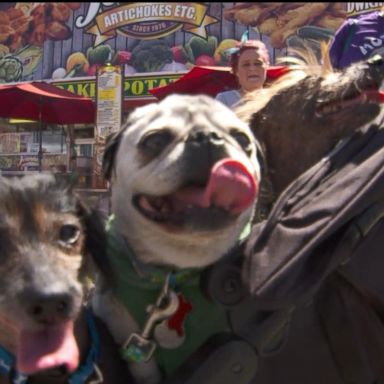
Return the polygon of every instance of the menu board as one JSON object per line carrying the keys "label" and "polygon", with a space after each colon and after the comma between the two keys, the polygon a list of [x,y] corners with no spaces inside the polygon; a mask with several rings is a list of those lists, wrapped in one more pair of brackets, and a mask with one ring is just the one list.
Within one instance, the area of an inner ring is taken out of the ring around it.
{"label": "menu board", "polygon": [[97,123],[96,121],[97,129],[96,136],[105,138],[110,134],[119,130],[121,126],[122,112],[122,89],[123,79],[121,66],[105,65],[99,68],[97,76],[97,93],[96,97],[97,103]]}
{"label": "menu board", "polygon": [[33,152],[32,145],[33,147],[33,138],[32,133],[0,133],[0,153],[4,154],[15,153],[22,153]]}
{"label": "menu board", "polygon": [[95,161],[94,172],[97,177],[101,175],[102,160],[105,146],[106,138],[112,133],[120,130],[122,122],[123,78],[123,67],[119,65],[108,65],[103,65],[98,68],[96,82],[96,102],[97,108],[95,138]]}

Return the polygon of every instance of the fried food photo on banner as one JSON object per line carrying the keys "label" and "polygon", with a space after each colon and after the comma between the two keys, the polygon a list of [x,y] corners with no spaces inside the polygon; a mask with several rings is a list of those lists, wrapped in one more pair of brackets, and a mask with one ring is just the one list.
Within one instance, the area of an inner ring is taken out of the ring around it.
{"label": "fried food photo on banner", "polygon": [[71,16],[72,12],[80,7],[81,3],[13,3],[16,5],[0,10],[0,43],[2,47],[8,49],[9,52],[13,52],[28,44],[40,47],[44,44],[44,41],[48,39],[56,41],[68,39],[72,33],[68,25],[66,24]]}
{"label": "fried food photo on banner", "polygon": [[328,2],[320,3],[292,3],[272,2],[270,3],[237,3],[232,7],[224,9],[224,19],[252,27],[260,33],[269,37],[269,41],[272,47],[278,49],[285,47],[287,38],[292,35],[296,34],[297,30],[304,26],[309,25],[329,30],[333,32],[338,28],[345,19],[346,15],[345,5],[342,3],[332,3]]}

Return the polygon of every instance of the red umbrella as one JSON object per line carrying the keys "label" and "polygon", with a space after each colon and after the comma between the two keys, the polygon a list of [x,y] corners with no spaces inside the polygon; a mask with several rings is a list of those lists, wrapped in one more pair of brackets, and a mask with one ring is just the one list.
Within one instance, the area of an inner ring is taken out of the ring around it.
{"label": "red umbrella", "polygon": [[96,114],[95,106],[92,99],[80,96],[51,84],[43,82],[30,82],[26,83],[18,83],[10,85],[0,85],[0,117],[13,118],[20,118],[34,120],[46,123],[60,124],[89,123],[94,123]]}
{"label": "red umbrella", "polygon": [[[238,87],[236,78],[231,72],[229,67],[195,66],[187,73],[174,82],[166,86],[151,89],[150,93],[160,100],[172,93],[197,94],[206,94],[210,96],[215,97],[218,93],[226,90],[239,88]],[[267,79],[272,80],[282,75],[288,71],[287,67],[283,66],[272,66],[267,69]]]}
{"label": "red umbrella", "polygon": [[91,123],[95,123],[96,111],[95,106],[93,102],[90,98],[82,97],[51,84],[43,82],[29,82],[27,83],[18,83],[0,86],[0,117],[26,119],[35,120],[40,122],[39,142],[39,151],[38,155],[39,165],[39,170],[41,170],[43,153],[42,150],[42,128],[43,123],[59,124]]}

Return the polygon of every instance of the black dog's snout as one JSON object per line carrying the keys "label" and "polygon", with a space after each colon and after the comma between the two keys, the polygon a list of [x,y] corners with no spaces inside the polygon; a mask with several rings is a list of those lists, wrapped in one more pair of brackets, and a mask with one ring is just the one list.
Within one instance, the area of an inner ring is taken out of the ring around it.
{"label": "black dog's snout", "polygon": [[384,59],[382,54],[375,54],[375,55],[367,60],[368,63],[372,65],[375,65],[380,66],[384,64]]}
{"label": "black dog's snout", "polygon": [[199,145],[204,145],[208,144],[213,145],[223,145],[224,143],[223,137],[217,132],[215,131],[198,130],[193,132],[188,136],[187,143],[191,143]]}
{"label": "black dog's snout", "polygon": [[70,317],[74,310],[74,301],[72,295],[65,293],[55,293],[47,294],[35,292],[29,292],[24,298],[26,305],[26,311],[28,316],[33,320],[39,323],[47,323],[52,324],[66,319]]}

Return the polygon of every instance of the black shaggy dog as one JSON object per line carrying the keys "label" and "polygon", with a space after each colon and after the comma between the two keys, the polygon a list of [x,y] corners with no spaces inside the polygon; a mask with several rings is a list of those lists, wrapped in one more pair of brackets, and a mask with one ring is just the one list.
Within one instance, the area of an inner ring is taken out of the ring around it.
{"label": "black shaggy dog", "polygon": [[372,122],[381,112],[381,97],[378,91],[384,76],[384,63],[382,57],[376,56],[366,62],[359,62],[342,71],[333,71],[325,46],[321,65],[311,50],[296,52],[297,56],[282,59],[289,65],[289,72],[273,83],[270,87],[253,92],[242,107],[238,108],[237,114],[248,123],[257,139],[262,145],[266,159],[266,172],[263,179],[264,189],[268,189],[267,195],[261,196],[265,203],[272,203],[292,181],[327,154],[340,140],[349,136],[364,125]]}
{"label": "black shaggy dog", "polygon": [[124,369],[119,369],[119,360],[114,351],[114,345],[103,327],[84,306],[91,282],[94,259],[103,255],[103,224],[95,211],[89,208],[74,192],[72,187],[63,182],[59,182],[51,175],[34,175],[11,179],[0,178],[0,378],[0,383],[23,383],[28,378],[28,383],[67,383],[69,379],[81,382],[98,379],[106,383],[124,382]]}
{"label": "black shaggy dog", "polygon": [[[297,253],[292,253],[294,235],[306,235],[309,225],[305,226],[305,221],[318,224],[323,219],[328,224],[332,221],[330,205],[322,205],[318,202],[324,202],[321,187],[332,186],[330,180],[344,180],[348,170],[353,170],[356,164],[351,161],[343,168],[344,174],[333,168],[333,174],[310,195],[308,178],[299,178],[308,182],[297,189],[297,178],[316,164],[315,169],[328,161],[330,152],[342,139],[345,144],[351,135],[356,142],[368,132],[383,131],[381,96],[378,91],[384,77],[384,59],[380,56],[375,56],[367,61],[356,63],[341,71],[333,71],[325,54],[322,66],[307,53],[304,60],[295,57],[290,72],[268,89],[255,92],[238,112],[249,122],[252,130],[264,149],[266,157],[266,166],[263,181],[270,180],[264,187],[259,201],[265,204],[265,212],[278,212],[282,215],[275,220],[267,220],[264,228],[283,223],[291,232],[279,237],[279,244],[291,258],[287,263],[276,268],[272,277],[265,272],[272,289],[277,286],[283,291],[288,289],[284,282],[298,281],[298,275],[303,278],[296,286],[311,279],[316,268],[334,255],[333,249],[349,250],[342,263],[336,263],[318,280],[310,282],[308,286],[319,286],[315,293],[295,307],[291,317],[286,316],[275,329],[277,351],[265,354],[261,360],[253,384],[344,384],[348,383],[367,384],[384,382],[384,324],[383,319],[384,297],[382,245],[378,239],[382,238],[384,229],[382,209],[371,215],[372,225],[368,229],[377,236],[358,243],[353,249],[349,248],[352,238],[343,239],[340,231],[333,235],[312,251],[303,250],[312,262],[305,265],[305,260],[293,260]],[[276,253],[265,253],[265,259],[258,259],[259,273],[263,274],[269,263],[275,267]],[[339,195],[333,197],[334,206],[338,207],[347,192],[353,190],[355,184],[351,182],[338,190]],[[307,218],[301,209],[303,200],[308,202],[308,196],[312,196],[312,207],[323,207]],[[249,243],[250,257],[256,262],[256,251],[251,239]],[[374,172],[365,164],[361,168],[361,178]],[[380,203],[382,207],[384,196],[378,196],[377,201],[372,198],[366,204]],[[280,296],[275,290],[268,296],[270,306],[273,299]],[[248,262],[245,274],[249,274],[249,269],[256,269],[256,263]],[[291,192],[284,205],[278,197],[285,197],[287,190]],[[361,237],[367,235],[361,229],[370,221],[366,220],[359,228]],[[283,280],[284,269],[291,271]],[[378,153],[383,150],[378,140]],[[376,185],[383,185],[383,180],[377,180]],[[339,209],[348,210],[346,204]],[[310,173],[317,182],[316,175]],[[269,242],[263,237],[264,244]]]}

